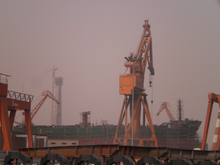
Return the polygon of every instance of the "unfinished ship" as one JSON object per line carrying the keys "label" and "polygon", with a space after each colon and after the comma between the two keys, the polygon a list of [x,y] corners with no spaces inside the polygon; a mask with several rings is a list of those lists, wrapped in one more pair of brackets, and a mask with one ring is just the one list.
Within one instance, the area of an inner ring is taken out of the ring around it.
{"label": "unfinished ship", "polygon": [[[34,125],[32,128],[33,134],[38,135],[46,135],[48,138],[48,146],[57,146],[59,141],[63,141],[59,145],[83,145],[106,144],[113,144],[115,134],[117,125],[111,125],[104,122],[103,121],[102,125],[92,126],[87,126],[91,124],[83,125],[78,125],[58,126],[54,126]],[[197,131],[200,127],[201,121],[185,119],[180,122],[178,121],[165,122],[160,125],[154,125],[156,135],[158,142],[158,147],[162,147],[179,148],[186,149],[200,148],[201,144],[198,137]],[[17,126],[13,128],[13,132],[25,132],[26,130],[25,126]],[[145,131],[146,137],[151,137],[151,131],[149,127],[150,126],[146,126]],[[121,127],[119,133],[119,137],[123,137],[125,132],[124,127]]]}

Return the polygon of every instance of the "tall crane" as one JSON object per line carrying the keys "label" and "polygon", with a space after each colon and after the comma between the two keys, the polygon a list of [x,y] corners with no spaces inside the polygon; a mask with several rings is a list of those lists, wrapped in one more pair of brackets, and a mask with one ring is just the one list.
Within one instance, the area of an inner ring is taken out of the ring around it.
{"label": "tall crane", "polygon": [[[124,65],[126,67],[126,71],[124,75],[120,76],[119,94],[124,95],[124,99],[120,115],[116,132],[114,139],[115,144],[133,145],[146,146],[158,146],[158,145],[149,109],[146,97],[148,95],[143,91],[145,91],[144,86],[144,80],[145,70],[147,65],[150,72],[150,75],[154,75],[153,59],[152,52],[152,39],[150,29],[150,25],[147,19],[143,26],[144,30],[142,35],[140,44],[136,54],[130,53],[130,57],[125,57],[126,61]],[[151,138],[145,138],[145,120],[146,116],[151,130]],[[124,119],[125,119],[125,132],[124,137],[119,137],[119,131],[121,126]],[[130,109],[130,121],[128,126],[128,112],[127,114],[128,106]],[[141,124],[141,108],[143,108],[143,119]],[[129,71],[127,74],[127,69]]]}
{"label": "tall crane", "polygon": [[[56,112],[54,108],[54,103],[52,100],[52,104],[51,107],[52,105],[51,110],[51,125],[55,125],[56,124],[56,120],[57,116]],[[59,68],[55,68],[54,66],[54,68],[45,72],[45,73],[50,72],[52,72],[52,93],[54,96],[54,91],[55,77],[55,71]]]}
{"label": "tall crane", "polygon": [[167,114],[170,121],[174,121],[175,119],[172,114],[169,110],[168,108],[169,104],[168,102],[163,102],[160,107],[159,112],[158,110],[157,116],[164,110],[165,110]]}
{"label": "tall crane", "polygon": [[[39,110],[42,105],[48,97],[50,98],[58,104],[59,104],[59,102],[50,91],[46,90],[41,94],[43,97],[44,98],[40,99],[40,100],[36,105],[34,108],[35,109],[32,109],[30,113],[31,119],[32,120],[35,116]],[[19,122],[15,121],[15,123],[20,125],[24,124],[25,120],[23,118],[22,122]]]}
{"label": "tall crane", "polygon": [[207,136],[208,134],[209,128],[211,117],[213,107],[213,103],[215,102],[219,104],[219,109],[216,122],[215,134],[213,138],[213,142],[212,147],[213,150],[219,150],[220,136],[220,95],[215,94],[213,93],[209,93],[208,96],[209,101],[208,104],[207,112],[206,116],[206,120],[203,134],[203,138],[202,143],[201,150],[204,150],[205,149],[205,145],[207,140]]}

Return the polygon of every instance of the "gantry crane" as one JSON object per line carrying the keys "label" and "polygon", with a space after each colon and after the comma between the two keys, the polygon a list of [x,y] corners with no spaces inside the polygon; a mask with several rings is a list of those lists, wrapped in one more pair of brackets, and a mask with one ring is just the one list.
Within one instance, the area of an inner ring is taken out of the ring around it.
{"label": "gantry crane", "polygon": [[213,142],[212,147],[213,150],[219,150],[220,136],[220,95],[217,95],[213,93],[209,93],[208,96],[209,101],[208,104],[207,112],[206,116],[206,120],[204,130],[202,143],[201,150],[204,150],[205,149],[205,145],[207,140],[207,136],[208,134],[209,128],[211,117],[213,107],[213,103],[215,102],[219,104],[219,109],[217,117],[215,132],[215,134],[213,138]]}
{"label": "gantry crane", "polygon": [[[34,108],[35,109],[32,109],[30,114],[31,118],[31,120],[33,119],[39,110],[42,105],[45,101],[48,96],[50,98],[58,104],[60,104],[59,102],[49,90],[45,90],[41,95],[44,97],[41,99],[40,100],[36,105]],[[15,121],[16,124],[22,125],[24,124],[24,120],[23,118],[22,122],[19,122]]]}
{"label": "gantry crane", "polygon": [[[157,140],[156,138],[152,120],[146,97],[148,95],[143,91],[145,91],[144,86],[144,78],[145,70],[148,63],[148,68],[150,72],[150,75],[154,75],[153,59],[152,52],[152,41],[150,29],[150,25],[147,19],[143,26],[144,30],[138,50],[136,54],[131,53],[129,57],[125,57],[126,61],[125,63],[126,71],[129,70],[127,74],[120,76],[120,81],[119,94],[124,95],[124,99],[120,115],[116,132],[114,139],[115,144],[133,145],[146,146],[158,146]],[[146,116],[151,130],[151,138],[145,138],[145,120]],[[119,131],[121,126],[124,119],[125,119],[125,132],[124,137],[119,137]],[[127,112],[128,106],[130,109],[130,121],[128,126],[128,119],[127,121],[128,116]],[[143,119],[141,124],[141,107],[143,107]],[[142,129],[140,128],[142,123]]]}
{"label": "gantry crane", "polygon": [[31,124],[30,115],[30,111],[31,103],[33,99],[33,96],[31,95],[13,91],[8,90],[8,80],[7,78],[11,76],[4,74],[0,73],[0,120],[2,135],[4,140],[3,145],[3,149],[1,150],[13,150],[12,133],[12,128],[14,121],[15,116],[17,111],[24,111],[25,121],[27,131],[28,147],[31,148],[33,147],[32,131]]}
{"label": "gantry crane", "polygon": [[168,102],[163,102],[160,107],[159,112],[158,110],[157,116],[165,109],[166,112],[170,121],[174,121],[175,119],[172,114],[169,110],[168,108],[169,104]]}

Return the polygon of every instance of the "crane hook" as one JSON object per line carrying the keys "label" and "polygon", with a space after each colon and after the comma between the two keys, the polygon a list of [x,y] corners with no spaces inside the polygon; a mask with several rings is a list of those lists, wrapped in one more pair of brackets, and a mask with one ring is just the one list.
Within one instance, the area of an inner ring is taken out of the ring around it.
{"label": "crane hook", "polygon": [[152,81],[149,81],[149,87],[152,87]]}

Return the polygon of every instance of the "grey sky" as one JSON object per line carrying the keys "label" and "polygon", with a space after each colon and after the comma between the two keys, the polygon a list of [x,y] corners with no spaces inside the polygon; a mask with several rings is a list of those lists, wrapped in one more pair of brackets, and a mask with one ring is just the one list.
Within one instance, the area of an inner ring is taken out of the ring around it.
{"label": "grey sky", "polygon": [[[182,1],[100,1],[96,0],[92,1],[59,1],[55,0],[41,1],[29,1],[25,0],[13,1],[1,0],[0,5],[0,72],[11,75],[9,82],[9,89],[34,95],[36,99],[43,91],[52,89],[52,73],[44,73],[55,66],[57,67],[56,76],[60,76],[64,79],[62,96],[63,124],[68,125],[79,123],[80,112],[91,111],[91,123],[100,123],[101,119],[106,120],[111,124],[117,124],[124,96],[119,95],[119,75],[124,73],[124,57],[129,55],[131,51],[135,53],[137,49],[143,29],[142,26],[145,19],[149,19],[153,41],[153,56],[155,72],[153,87],[153,97],[152,116],[154,124],[160,124],[169,119],[163,111],[159,117],[156,115],[162,102],[170,102],[172,114],[176,117],[177,99],[182,98],[184,107],[184,117],[191,119],[204,121],[199,130],[201,138],[203,131],[208,102],[207,96],[209,92],[220,94],[219,62],[220,58],[220,1],[192,1],[188,0]],[[34,119],[35,124],[51,125],[51,101],[48,98]],[[211,123],[212,131],[209,135],[209,142],[212,140],[218,108],[215,104]],[[152,89],[148,88],[149,74],[148,69],[146,73],[145,86],[149,104],[152,97]]]}

